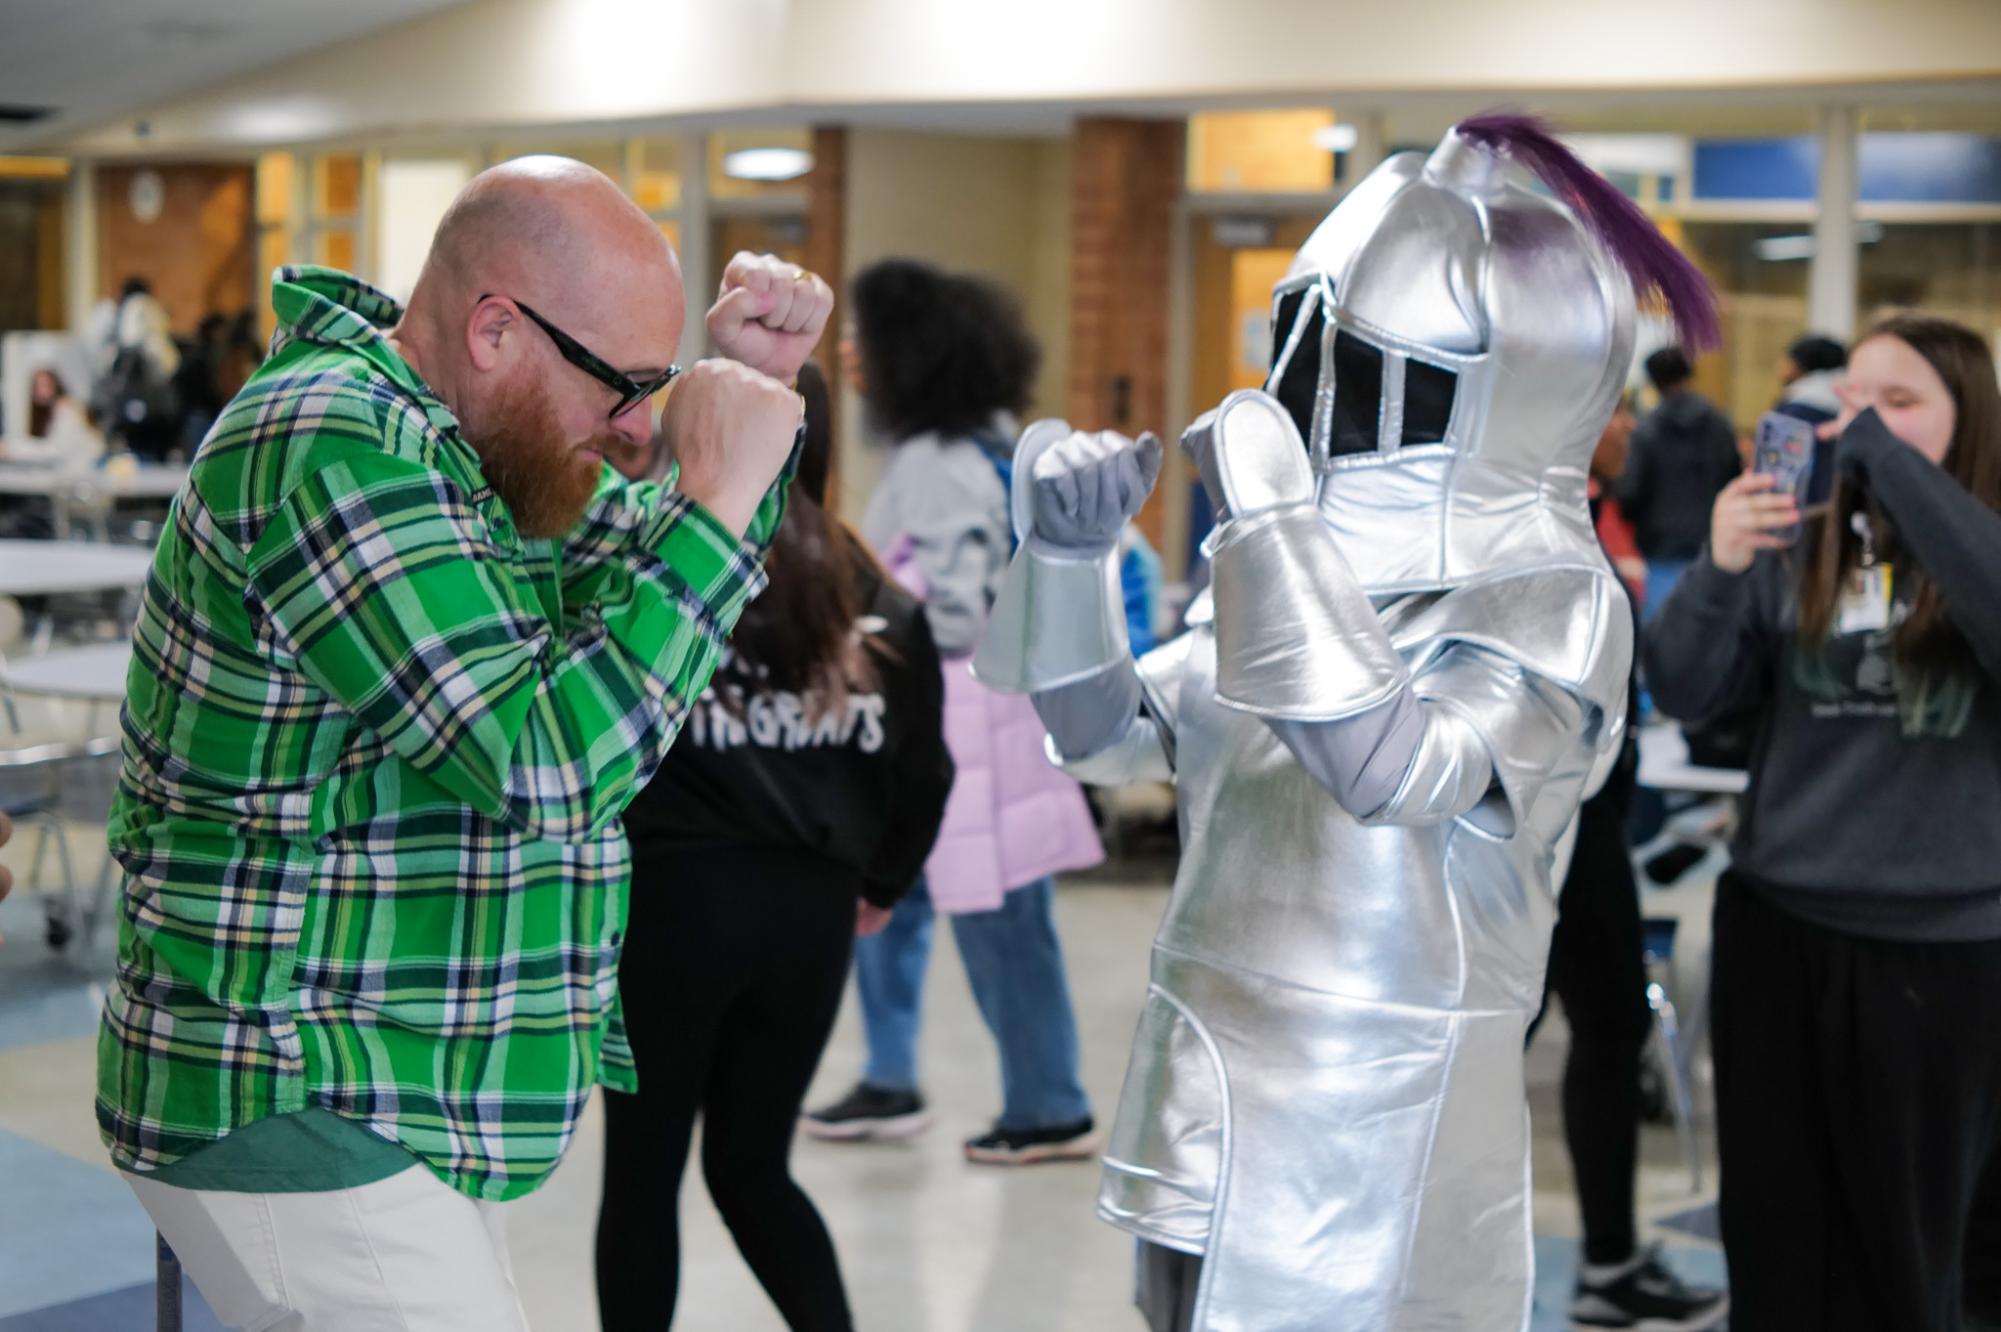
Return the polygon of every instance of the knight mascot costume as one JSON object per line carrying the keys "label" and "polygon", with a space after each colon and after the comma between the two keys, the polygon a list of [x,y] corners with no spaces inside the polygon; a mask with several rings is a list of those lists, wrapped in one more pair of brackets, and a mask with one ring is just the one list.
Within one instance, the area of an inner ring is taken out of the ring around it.
{"label": "knight mascot costume", "polygon": [[1306,242],[1274,294],[1274,358],[1265,390],[1232,393],[1182,439],[1213,503],[1211,604],[1192,613],[1190,633],[1133,662],[1115,574],[1115,540],[1156,479],[1161,444],[1039,421],[1019,441],[1011,500],[1021,544],[973,667],[992,686],[1032,694],[1066,770],[1095,784],[1174,780],[1183,850],[1107,1155],[1098,1210],[1184,1274],[1178,1309],[1155,1320],[1212,1332],[1501,1331],[1528,1325],[1533,1267],[1523,1036],[1541,996],[1567,827],[1620,746],[1632,642],[1630,608],[1595,539],[1587,508],[1587,463],[1633,362],[1635,293],[1664,302],[1692,346],[1715,341],[1714,299],[1699,275],[1632,204],[1528,117],[1489,114],[1459,123],[1430,154],[1398,154],[1359,183]]}

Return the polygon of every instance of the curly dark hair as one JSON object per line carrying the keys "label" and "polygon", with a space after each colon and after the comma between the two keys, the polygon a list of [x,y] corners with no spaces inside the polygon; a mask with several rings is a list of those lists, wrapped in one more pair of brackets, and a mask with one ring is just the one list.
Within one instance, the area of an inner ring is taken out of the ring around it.
{"label": "curly dark hair", "polygon": [[854,277],[851,292],[856,338],[872,416],[899,441],[920,433],[963,434],[982,429],[997,410],[1019,413],[1028,406],[1041,351],[1027,330],[1018,302],[1004,288],[981,277],[947,273],[913,260],[891,259],[874,263]]}

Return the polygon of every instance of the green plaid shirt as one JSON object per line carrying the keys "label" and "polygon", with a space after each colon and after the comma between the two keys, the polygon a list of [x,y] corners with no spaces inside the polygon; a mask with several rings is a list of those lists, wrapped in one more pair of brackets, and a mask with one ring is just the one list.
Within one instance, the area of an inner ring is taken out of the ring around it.
{"label": "green plaid shirt", "polygon": [[340,272],[301,267],[276,274],[274,353],[215,424],[172,511],[143,596],[123,720],[123,768],[107,834],[125,876],[118,963],[99,1042],[98,1121],[117,1164],[140,1172],[168,1163],[263,1117],[320,1106],[403,1145],[464,1194],[497,1201],[527,1193],[556,1165],[594,1084],[634,1085],[617,1009],[617,968],[630,874],[619,813],[651,775],[714,668],[723,639],[761,583],[760,557],[784,510],[785,479],[774,487],[742,543],[695,503],[661,487],[622,484],[611,470],[580,527],[561,541],[521,539],[449,411],[380,335],[401,313],[389,298]]}

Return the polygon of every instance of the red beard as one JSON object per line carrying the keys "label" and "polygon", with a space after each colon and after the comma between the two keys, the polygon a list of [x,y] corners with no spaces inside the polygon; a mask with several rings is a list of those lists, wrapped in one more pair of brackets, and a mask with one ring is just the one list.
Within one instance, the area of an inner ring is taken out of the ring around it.
{"label": "red beard", "polygon": [[[520,534],[534,539],[567,535],[578,523],[599,486],[603,460],[615,460],[632,450],[625,438],[604,430],[579,445],[564,441],[553,406],[541,385],[525,380],[502,386],[491,406],[489,419],[475,437],[468,431],[469,440],[480,455],[485,476],[510,511]],[[584,450],[596,451],[601,457],[590,457]]]}

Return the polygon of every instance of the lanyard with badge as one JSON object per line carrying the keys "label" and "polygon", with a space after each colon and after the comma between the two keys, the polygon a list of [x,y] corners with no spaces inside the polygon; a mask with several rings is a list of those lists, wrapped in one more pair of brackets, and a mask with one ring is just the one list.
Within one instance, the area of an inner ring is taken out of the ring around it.
{"label": "lanyard with badge", "polygon": [[1887,630],[1891,622],[1893,586],[1891,564],[1877,561],[1871,525],[1865,514],[1858,512],[1851,515],[1851,526],[1862,542],[1858,565],[1845,576],[1838,605],[1836,632],[1843,635]]}

